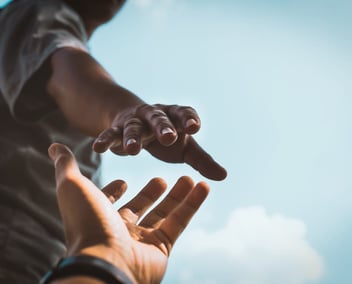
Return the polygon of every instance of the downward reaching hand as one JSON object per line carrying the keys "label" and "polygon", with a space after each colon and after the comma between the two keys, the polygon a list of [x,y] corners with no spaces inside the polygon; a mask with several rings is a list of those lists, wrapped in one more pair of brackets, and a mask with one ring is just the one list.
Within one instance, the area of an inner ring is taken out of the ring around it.
{"label": "downward reaching hand", "polygon": [[142,104],[142,105],[127,108],[116,116],[110,128],[106,129],[98,136],[93,145],[93,149],[97,152],[102,153],[109,149],[116,154],[121,155],[137,155],[143,148],[150,152],[153,156],[163,161],[173,163],[187,163],[204,176],[210,179],[217,180],[223,180],[226,176],[226,170],[220,165],[205,151],[197,144],[192,135],[200,130],[200,120],[194,108],[175,105],[163,105],[159,104],[155,105]]}

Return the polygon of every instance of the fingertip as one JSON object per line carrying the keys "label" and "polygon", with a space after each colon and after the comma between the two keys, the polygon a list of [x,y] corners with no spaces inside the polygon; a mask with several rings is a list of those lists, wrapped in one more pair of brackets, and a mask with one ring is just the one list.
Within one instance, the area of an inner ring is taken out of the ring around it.
{"label": "fingertip", "polygon": [[202,181],[202,182],[197,183],[196,187],[194,187],[198,190],[197,191],[202,193],[202,194],[206,196],[208,195],[210,191],[210,187],[206,182]]}
{"label": "fingertip", "polygon": [[167,128],[163,128],[160,132],[161,135],[159,139],[160,143],[165,146],[169,146],[175,143],[178,137],[177,132],[172,129],[168,127]]}
{"label": "fingertip", "polygon": [[59,157],[62,154],[66,152],[66,153],[70,153],[70,150],[65,145],[58,143],[53,143],[49,146],[48,150],[48,154],[50,158],[52,161],[56,161]]}
{"label": "fingertip", "polygon": [[188,176],[182,176],[178,179],[177,183],[182,183],[183,186],[192,187],[194,186],[194,182],[192,178]]}
{"label": "fingertip", "polygon": [[110,185],[115,188],[118,188],[121,192],[125,192],[127,190],[128,186],[127,182],[123,180],[119,179],[115,180],[114,180],[108,185]]}
{"label": "fingertip", "polygon": [[204,201],[207,197],[210,191],[210,189],[209,185],[205,182],[198,182],[190,194],[188,198],[188,203],[192,205],[195,208],[199,208],[199,207]]}
{"label": "fingertip", "polygon": [[172,129],[169,127],[164,127],[166,128],[162,128],[160,132],[162,133],[160,134],[164,136],[165,135],[172,134],[174,133],[173,129]]}
{"label": "fingertip", "polygon": [[93,142],[92,147],[93,151],[97,152],[98,153],[102,153],[106,151],[108,147],[106,147],[106,144],[104,140],[99,138],[98,138]]}
{"label": "fingertip", "polygon": [[57,145],[59,144],[55,143],[53,143],[49,146],[48,150],[48,154],[51,160],[54,161],[56,157],[56,153]]}
{"label": "fingertip", "polygon": [[162,178],[157,177],[152,179],[147,183],[147,184],[142,190],[143,194],[145,194],[152,200],[156,200],[165,192],[167,188],[167,184],[166,183]]}
{"label": "fingertip", "polygon": [[225,170],[227,169],[221,168],[221,170],[219,170],[217,177],[218,178],[214,180],[221,181],[223,180],[226,179],[227,175],[227,171]]}
{"label": "fingertip", "polygon": [[224,168],[223,170],[223,174],[221,178],[221,180],[222,180],[226,179],[227,175],[227,172]]}
{"label": "fingertip", "polygon": [[150,184],[154,186],[158,186],[156,187],[166,190],[167,186],[167,184],[165,180],[159,177],[156,177],[152,178],[148,184]]}
{"label": "fingertip", "polygon": [[117,200],[121,198],[126,191],[128,187],[127,183],[123,180],[118,179],[111,182],[102,189],[102,191],[107,197],[111,202],[111,203],[115,203]]}
{"label": "fingertip", "polygon": [[200,123],[196,120],[192,118],[187,120],[184,127],[185,127],[185,129],[186,133],[190,134],[194,134],[199,131],[200,127]]}
{"label": "fingertip", "polygon": [[199,171],[203,176],[215,181],[220,181],[224,180],[227,176],[227,171],[222,167],[218,165],[217,164],[217,168],[215,168],[211,171],[208,170],[208,169],[200,171]]}
{"label": "fingertip", "polygon": [[125,146],[125,151],[130,155],[138,155],[141,150],[141,146],[136,139],[132,138],[131,138],[127,140]]}
{"label": "fingertip", "polygon": [[74,166],[72,169],[78,169],[78,167],[76,163],[74,155],[70,149],[65,145],[58,143],[54,143],[48,148],[48,152],[50,159],[54,162],[54,166],[57,174],[65,170],[69,167]]}
{"label": "fingertip", "polygon": [[115,147],[121,144],[121,129],[118,127],[113,126],[111,127],[106,129],[102,132],[99,135],[94,141],[92,147],[93,150],[98,153],[102,153],[106,151],[111,147],[113,146]]}

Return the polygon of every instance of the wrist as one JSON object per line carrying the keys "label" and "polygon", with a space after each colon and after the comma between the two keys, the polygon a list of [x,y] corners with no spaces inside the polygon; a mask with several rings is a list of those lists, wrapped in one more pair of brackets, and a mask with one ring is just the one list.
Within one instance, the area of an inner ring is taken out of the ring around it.
{"label": "wrist", "polygon": [[65,278],[52,281],[50,284],[106,284],[106,283],[100,280],[98,280],[94,278],[86,276],[71,276]]}
{"label": "wrist", "polygon": [[136,283],[134,275],[130,268],[128,261],[129,257],[124,254],[126,254],[125,250],[118,251],[111,246],[100,245],[96,245],[91,247],[87,247],[83,249],[80,249],[78,253],[72,254],[74,256],[87,256],[96,257],[101,259],[107,262],[116,267],[124,273],[130,279],[132,283]]}
{"label": "wrist", "polygon": [[[118,121],[123,121],[131,115],[136,113],[137,109],[147,104],[134,94],[124,88],[117,85],[116,87],[121,90],[119,92],[115,91],[111,101],[108,103],[110,107],[106,114],[109,122],[108,125],[109,127]],[[120,97],[119,99],[116,97]]]}
{"label": "wrist", "polygon": [[51,270],[41,279],[40,284],[51,284],[55,283],[59,284],[80,283],[99,284],[103,283],[114,284],[133,284],[130,278],[122,271],[115,266],[101,258],[85,255],[81,255],[77,256],[72,256],[60,260],[56,267]]}

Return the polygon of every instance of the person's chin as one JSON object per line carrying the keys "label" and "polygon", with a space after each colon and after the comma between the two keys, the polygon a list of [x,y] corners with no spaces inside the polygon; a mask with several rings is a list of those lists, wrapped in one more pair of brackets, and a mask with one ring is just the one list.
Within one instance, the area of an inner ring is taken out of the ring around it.
{"label": "person's chin", "polygon": [[101,8],[96,10],[96,15],[102,23],[106,22],[112,19],[121,8],[122,6],[125,2],[125,0],[100,0],[100,6]]}

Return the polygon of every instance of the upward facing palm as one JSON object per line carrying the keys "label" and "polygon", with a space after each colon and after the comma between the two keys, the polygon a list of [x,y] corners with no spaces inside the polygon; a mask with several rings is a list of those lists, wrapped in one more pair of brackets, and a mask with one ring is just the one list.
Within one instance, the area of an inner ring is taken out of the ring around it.
{"label": "upward facing palm", "polygon": [[160,178],[153,178],[133,199],[116,211],[112,205],[124,192],[127,186],[123,181],[114,181],[100,191],[91,181],[81,175],[76,162],[71,152],[63,146],[56,144],[50,148],[49,152],[56,165],[56,171],[58,194],[58,201],[64,224],[68,255],[89,254],[100,257],[114,264],[123,271],[136,283],[160,283],[165,272],[170,251],[176,240],[206,197],[209,190],[205,183],[200,183],[195,186],[189,177],[181,177],[164,199],[143,218],[143,214],[147,211],[166,190],[166,183]]}

